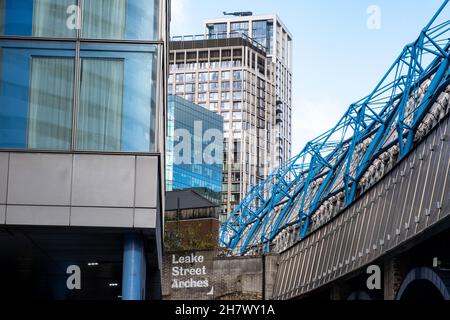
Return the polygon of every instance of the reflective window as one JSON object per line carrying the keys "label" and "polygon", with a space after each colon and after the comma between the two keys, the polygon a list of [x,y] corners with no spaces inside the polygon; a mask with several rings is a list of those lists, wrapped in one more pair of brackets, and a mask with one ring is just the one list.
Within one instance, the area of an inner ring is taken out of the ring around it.
{"label": "reflective window", "polygon": [[210,100],[213,101],[218,101],[218,97],[219,97],[218,93],[210,93]]}
{"label": "reflective window", "polygon": [[242,71],[240,70],[236,71],[233,71],[233,79],[236,80],[242,80]]}
{"label": "reflective window", "polygon": [[223,82],[221,83],[222,91],[229,91],[231,86],[230,83],[230,81],[225,81],[227,82]]}
{"label": "reflective window", "polygon": [[64,43],[48,43],[0,41],[0,148],[23,149],[44,149],[65,150],[70,148],[71,142],[74,69],[75,45]]}
{"label": "reflective window", "polygon": [[[26,41],[0,41],[0,148],[23,149],[103,151],[153,152],[155,148],[156,84],[156,46],[115,45],[81,44],[81,64],[75,63],[75,44]],[[80,91],[74,91],[75,84],[75,65],[80,65]],[[75,96],[78,102],[77,115],[74,114],[74,106]],[[72,130],[72,122],[77,124],[76,130]],[[117,51],[101,51],[112,48]],[[71,144],[75,139],[76,145]]]}
{"label": "reflective window", "polygon": [[76,9],[77,0],[0,0],[0,34],[7,35],[61,37],[76,37],[76,24],[72,24],[67,13],[69,8]]}
{"label": "reflective window", "polygon": [[81,49],[81,79],[80,102],[77,125],[77,150],[115,151],[142,152],[154,152],[155,146],[156,84],[155,66],[156,62],[156,47],[150,46],[110,45],[116,51],[101,51],[97,48],[109,49],[109,46],[93,44],[82,44]]}
{"label": "reflective window", "polygon": [[183,83],[184,81],[184,74],[176,74],[176,83]]}
{"label": "reflective window", "polygon": [[183,94],[184,92],[184,87],[185,89],[184,85],[176,85],[176,94]]}
{"label": "reflective window", "polygon": [[52,37],[76,37],[77,31],[80,27],[80,20],[83,21],[82,29],[82,37],[88,38],[154,40],[158,39],[159,11],[159,0],[83,0],[83,11],[79,12],[77,5],[78,0],[0,0],[0,34],[9,35]]}
{"label": "reflective window", "polygon": [[79,149],[84,150],[117,151],[121,151],[121,138],[123,111],[123,93],[122,89],[124,85],[124,61],[112,59],[97,59],[87,58],[82,60],[82,78],[80,96],[80,105],[78,115],[77,138],[77,145]]}
{"label": "reflective window", "polygon": [[273,34],[273,21],[271,20],[264,20],[260,21],[254,21],[252,24],[253,29],[252,32],[252,38],[265,47],[266,47],[267,53],[268,55],[272,54]]}
{"label": "reflective window", "polygon": [[230,29],[231,27],[230,33],[234,33],[243,34],[247,36],[248,36],[249,32],[249,23],[247,22],[234,22],[230,24]]}
{"label": "reflective window", "polygon": [[69,150],[71,143],[73,87],[74,75],[74,58],[46,57],[32,57],[31,62],[28,131],[28,148],[33,149]]}
{"label": "reflective window", "polygon": [[231,72],[229,71],[223,71],[222,70],[221,75],[222,80],[230,80],[231,76]]}
{"label": "reflective window", "polygon": [[218,81],[219,79],[219,72],[210,72],[209,76],[210,74],[209,80],[212,81]]}
{"label": "reflective window", "polygon": [[195,82],[196,76],[196,74],[194,73],[187,73],[185,76],[186,83],[187,82]]}
{"label": "reflective window", "polygon": [[210,91],[218,91],[219,87],[218,82],[211,82],[210,85]]}
{"label": "reflective window", "polygon": [[227,28],[227,23],[219,23],[217,24],[212,24],[207,26],[209,36],[211,37],[209,38],[226,38]]}
{"label": "reflective window", "polygon": [[208,80],[208,73],[204,72],[200,73],[199,74],[199,81],[203,81],[204,82]]}

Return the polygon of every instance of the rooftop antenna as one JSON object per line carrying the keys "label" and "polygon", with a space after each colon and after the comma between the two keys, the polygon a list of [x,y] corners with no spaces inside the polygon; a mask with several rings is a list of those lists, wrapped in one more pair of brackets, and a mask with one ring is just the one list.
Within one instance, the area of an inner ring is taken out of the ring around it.
{"label": "rooftop antenna", "polygon": [[228,13],[224,11],[223,14],[223,15],[234,16],[252,16],[253,14],[254,13],[250,11],[240,12],[234,12]]}

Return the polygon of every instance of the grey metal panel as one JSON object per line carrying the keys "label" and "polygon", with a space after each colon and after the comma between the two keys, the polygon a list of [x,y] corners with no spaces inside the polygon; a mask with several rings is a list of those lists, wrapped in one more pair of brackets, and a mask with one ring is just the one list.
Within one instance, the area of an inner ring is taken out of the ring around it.
{"label": "grey metal panel", "polygon": [[[316,276],[317,280],[321,280],[323,278],[322,275],[325,263],[325,261],[324,259],[320,259],[319,263],[316,269],[316,273],[315,278]],[[326,255],[326,250],[329,248],[325,245],[325,241],[320,241],[318,249],[318,254],[319,256],[323,256]]]}
{"label": "grey metal panel", "polygon": [[442,210],[444,205],[443,200],[445,198],[444,187],[445,175],[449,173],[447,170],[450,164],[447,160],[447,167],[446,164],[446,156],[449,152],[447,148],[448,148],[449,143],[441,139],[444,134],[445,130],[444,128],[438,137],[437,135],[437,139],[439,139],[439,145],[437,155],[438,159],[437,160],[436,171],[434,180],[433,185],[433,191],[431,200],[431,204],[436,210],[435,220],[438,220],[440,218],[440,214]]}
{"label": "grey metal panel", "polygon": [[9,153],[0,153],[0,204],[6,204],[7,187],[8,173],[9,157]]}
{"label": "grey metal panel", "polygon": [[[431,135],[410,155],[381,181],[350,207],[343,211],[340,216],[308,236],[305,240],[289,250],[280,255],[285,256],[291,256],[294,250],[306,258],[285,260],[285,264],[301,265],[298,271],[299,276],[295,273],[294,279],[279,279],[285,284],[293,281],[297,289],[293,291],[289,288],[289,293],[283,291],[283,286],[277,289],[274,296],[283,298],[301,295],[361,267],[366,263],[370,263],[381,256],[387,251],[411,238],[435,221],[449,214],[450,208],[450,158],[450,144],[448,140],[442,139],[442,135],[446,133],[450,119],[446,119],[445,130],[437,130]],[[345,244],[342,254],[343,260],[348,260],[355,257],[355,261],[343,267],[341,271],[328,274],[329,269],[335,267],[341,258],[335,256],[336,243]],[[314,280],[318,273],[327,271],[327,282]],[[422,228],[407,226],[412,223],[418,224],[416,219],[429,221]],[[428,216],[424,219],[424,208],[429,207]],[[432,151],[429,155],[419,156],[428,150]],[[362,251],[364,258],[358,258]],[[290,275],[285,273],[276,277]],[[305,248],[302,252],[297,248]],[[412,234],[411,229],[417,231]],[[386,239],[389,234],[390,240]],[[342,224],[342,228],[337,227]]]}
{"label": "grey metal panel", "polygon": [[78,154],[74,156],[73,173],[72,206],[83,206],[128,207],[134,207],[135,163],[135,156],[105,155],[94,155]]}
{"label": "grey metal panel", "polygon": [[415,221],[413,212],[414,210],[413,205],[414,201],[420,189],[418,189],[420,184],[419,177],[419,170],[421,161],[419,159],[418,152],[414,153],[409,162],[410,177],[409,186],[408,192],[405,198],[406,198],[402,227],[404,231],[401,236],[401,241],[406,240],[410,234],[410,230],[415,228],[415,224],[414,226]]}
{"label": "grey metal panel", "polygon": [[5,224],[6,212],[6,206],[4,205],[0,205],[0,224]]}
{"label": "grey metal panel", "polygon": [[156,228],[156,220],[157,214],[156,209],[135,209],[134,216],[134,227],[139,228]]}
{"label": "grey metal panel", "polygon": [[416,176],[415,189],[413,193],[413,198],[411,202],[411,210],[409,214],[409,221],[410,227],[407,233],[407,237],[410,237],[416,233],[421,219],[423,220],[423,216],[417,208],[420,207],[423,184],[425,172],[425,163],[423,155],[424,154],[425,144],[421,144],[418,148],[416,152],[416,161],[414,170]]}
{"label": "grey metal panel", "polygon": [[7,208],[6,220],[6,224],[17,225],[30,225],[53,226],[69,226],[70,208],[61,206],[26,206],[8,205]]}
{"label": "grey metal panel", "polygon": [[76,226],[119,227],[133,227],[134,209],[130,208],[111,208],[89,207],[72,207],[71,212],[70,226]]}
{"label": "grey metal panel", "polygon": [[370,239],[374,224],[373,219],[374,219],[377,202],[377,187],[376,185],[374,190],[373,188],[367,207],[367,208],[364,214],[366,219],[364,225],[362,244],[361,248],[362,256],[359,263],[363,264],[367,262],[370,251],[370,243],[371,239]]}
{"label": "grey metal panel", "polygon": [[440,144],[440,139],[439,135],[433,135],[433,139],[429,147],[429,152],[431,152],[429,178],[426,186],[426,190],[427,198],[425,202],[426,207],[430,210],[430,215],[427,221],[427,226],[429,226],[437,221],[438,217],[438,210],[435,203],[433,203],[433,198],[436,191],[435,184],[437,166],[439,162],[439,156],[440,146],[437,144]]}
{"label": "grey metal panel", "polygon": [[[442,204],[442,208],[440,212],[440,217],[441,219],[450,214],[450,160],[446,166],[445,170],[441,177],[444,180],[443,183],[441,199],[440,200]],[[447,137],[443,137],[443,142],[446,148],[443,150],[443,154],[450,154],[450,122],[448,122],[446,128],[446,132],[444,133]]]}
{"label": "grey metal panel", "polygon": [[433,148],[434,143],[433,139],[428,139],[426,142],[426,147],[425,151],[426,157],[426,162],[427,166],[425,180],[423,181],[424,187],[422,191],[421,208],[424,215],[424,219],[422,224],[420,226],[422,231],[430,225],[430,217],[432,213],[431,209],[429,205],[430,201],[429,202],[428,196],[431,190],[430,183],[431,173],[433,169],[432,167],[433,165],[434,153],[431,149]]}
{"label": "grey metal panel", "polygon": [[413,153],[409,158],[404,160],[404,181],[403,183],[405,188],[402,194],[402,198],[399,202],[403,205],[399,208],[399,216],[400,218],[397,227],[399,232],[396,238],[398,244],[405,240],[408,231],[405,227],[405,223],[408,223],[406,219],[409,218],[411,205],[410,207],[410,195],[413,189],[413,182],[415,175],[413,170],[411,170],[411,165],[414,161],[415,153]]}
{"label": "grey metal panel", "polygon": [[336,223],[337,227],[336,232],[336,244],[335,251],[332,264],[333,272],[334,276],[337,272],[338,274],[340,259],[341,261],[341,253],[343,241],[343,230],[344,228],[342,216],[338,216]]}
{"label": "grey metal panel", "polygon": [[428,148],[427,143],[423,143],[421,146],[422,157],[420,171],[420,180],[422,185],[421,187],[421,191],[417,197],[417,199],[415,202],[415,208],[417,212],[416,215],[419,219],[419,223],[415,227],[415,233],[419,232],[425,228],[426,224],[427,217],[427,213],[424,207],[424,199],[425,195],[423,191],[424,191],[424,184],[427,179],[429,165],[429,161],[431,154],[427,152]]}
{"label": "grey metal panel", "polygon": [[28,205],[70,205],[70,191],[72,167],[72,156],[65,154],[24,153],[11,153],[10,156],[7,204]]}
{"label": "grey metal panel", "polygon": [[138,156],[136,160],[136,190],[135,207],[157,208],[157,190],[159,183],[158,178],[158,159],[155,157],[148,157]]}

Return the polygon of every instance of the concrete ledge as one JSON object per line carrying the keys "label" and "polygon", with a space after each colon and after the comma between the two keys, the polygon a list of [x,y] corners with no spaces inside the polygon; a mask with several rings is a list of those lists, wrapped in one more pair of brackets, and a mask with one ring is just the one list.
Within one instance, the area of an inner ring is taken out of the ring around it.
{"label": "concrete ledge", "polygon": [[91,207],[72,207],[71,214],[70,225],[73,226],[104,227],[126,227],[130,228],[133,227],[134,209],[130,208],[113,208]]}
{"label": "concrete ledge", "polygon": [[6,206],[4,205],[0,205],[0,224],[5,224],[6,216]]}
{"label": "concrete ledge", "polygon": [[65,226],[69,225],[70,207],[59,207],[37,206],[22,206],[8,205],[6,215],[6,224],[19,225],[30,225],[53,226]]}
{"label": "concrete ledge", "polygon": [[156,228],[156,209],[135,209],[134,216],[134,227],[139,228]]}

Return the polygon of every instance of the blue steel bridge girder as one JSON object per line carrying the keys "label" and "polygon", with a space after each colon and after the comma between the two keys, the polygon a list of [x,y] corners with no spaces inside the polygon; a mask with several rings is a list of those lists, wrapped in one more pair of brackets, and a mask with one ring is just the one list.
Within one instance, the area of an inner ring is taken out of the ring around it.
{"label": "blue steel bridge girder", "polygon": [[[407,45],[370,94],[364,98],[350,105],[336,126],[308,143],[300,153],[278,168],[259,185],[252,188],[221,228],[220,237],[221,244],[243,255],[253,248],[258,246],[268,250],[272,241],[288,226],[297,225],[301,238],[307,234],[312,216],[316,214],[321,206],[338,193],[342,193],[345,200],[344,207],[349,206],[356,198],[362,178],[377,159],[379,155],[395,145],[399,152],[399,160],[403,159],[412,149],[417,130],[442,90],[450,83],[449,76],[450,20],[442,14],[450,0],[445,0],[442,5],[421,33],[416,41]],[[444,16],[444,22],[437,21]]]}

